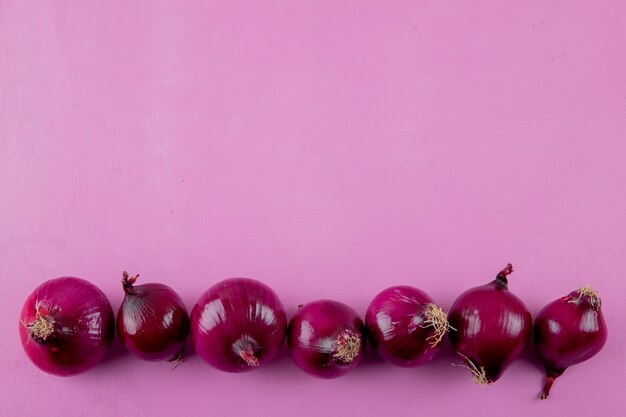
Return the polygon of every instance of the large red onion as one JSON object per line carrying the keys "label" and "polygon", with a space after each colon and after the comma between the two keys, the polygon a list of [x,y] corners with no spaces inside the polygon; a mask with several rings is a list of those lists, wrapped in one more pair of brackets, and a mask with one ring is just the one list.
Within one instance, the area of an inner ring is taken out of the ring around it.
{"label": "large red onion", "polygon": [[104,357],[112,343],[114,335],[114,317],[110,303],[102,291],[85,279],[70,277],[62,277],[47,281],[38,286],[27,298],[21,311],[19,329],[22,346],[31,361],[43,371],[60,376],[69,376],[87,371],[99,363]]}
{"label": "large red onion", "polygon": [[455,351],[464,359],[465,365],[472,373],[475,382],[483,384],[495,382],[510,363],[520,356],[529,343],[532,331],[532,316],[522,301],[508,290],[507,276],[514,271],[509,263],[497,276],[495,280],[485,285],[470,289],[461,294],[454,303],[448,317],[450,326],[457,330],[448,332]]}
{"label": "large red onion", "polygon": [[591,358],[601,350],[607,339],[607,327],[601,309],[601,301],[596,291],[589,287],[583,287],[550,303],[541,310],[535,322],[534,329],[534,342],[543,361],[546,372],[546,381],[540,396],[543,400],[548,397],[553,382],[569,367]]}
{"label": "large red onion", "polygon": [[353,309],[342,303],[331,300],[318,300],[300,307],[290,322],[288,333],[288,343],[292,358],[298,367],[311,375],[323,378],[334,378],[344,375],[359,364],[363,355],[365,344],[365,333],[364,324]]}
{"label": "large red onion", "polygon": [[273,290],[259,281],[247,278],[232,278],[220,282],[208,289],[200,298],[192,310],[191,319],[191,334],[195,349],[199,356],[212,366],[220,370],[230,372],[244,372],[253,370],[270,361],[276,354],[284,340],[286,332],[286,315],[284,307]]}
{"label": "large red onion", "polygon": [[373,300],[368,308],[365,319],[366,327],[369,341],[380,357],[389,363],[403,367],[414,367],[430,361],[440,349],[444,337],[449,327],[446,314],[441,308],[434,304],[431,298],[424,292],[416,288],[402,285],[390,287],[377,295]]}
{"label": "large red onion", "polygon": [[189,318],[183,302],[179,295],[170,287],[159,283],[150,283],[139,285],[133,285],[139,275],[129,277],[128,272],[123,272],[122,282],[125,296],[117,314],[117,331],[121,342],[133,354],[143,359],[153,361],[175,361],[181,358],[184,350],[184,344],[189,332]]}

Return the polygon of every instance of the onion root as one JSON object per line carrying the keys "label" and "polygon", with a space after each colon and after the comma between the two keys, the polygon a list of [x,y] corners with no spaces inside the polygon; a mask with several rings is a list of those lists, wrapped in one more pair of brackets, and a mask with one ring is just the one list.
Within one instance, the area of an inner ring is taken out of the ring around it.
{"label": "onion root", "polygon": [[590,303],[594,310],[598,310],[601,306],[601,301],[599,295],[590,285],[587,285],[577,290],[578,296],[577,298],[573,298],[568,302],[573,303],[577,303],[584,297],[588,297]]}
{"label": "onion root", "polygon": [[490,383],[487,377],[486,372],[484,367],[479,367],[474,364],[473,361],[461,353],[457,352],[460,356],[464,358],[464,364],[458,364],[452,363],[453,366],[457,366],[462,367],[470,371],[472,375],[473,382],[480,385],[486,385]]}
{"label": "onion root", "polygon": [[54,333],[55,320],[49,314],[42,315],[40,311],[41,304],[37,302],[35,307],[36,311],[36,317],[35,321],[28,324],[24,323],[25,327],[29,330],[30,334],[35,340],[44,341]]}
{"label": "onion root", "polygon": [[457,330],[448,324],[447,315],[440,307],[432,303],[430,303],[425,306],[425,315],[428,319],[419,327],[425,328],[432,327],[434,330],[434,334],[428,337],[427,339],[433,347],[440,343],[448,330]]}
{"label": "onion root", "polygon": [[347,364],[351,363],[358,354],[359,354],[361,346],[361,339],[357,333],[350,330],[346,330],[337,337],[333,357],[335,359]]}

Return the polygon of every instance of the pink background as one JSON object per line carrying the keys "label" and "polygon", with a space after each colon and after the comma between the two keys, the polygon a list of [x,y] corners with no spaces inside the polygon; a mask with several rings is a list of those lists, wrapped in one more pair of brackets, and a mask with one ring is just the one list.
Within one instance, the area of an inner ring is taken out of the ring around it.
{"label": "pink background", "polygon": [[[625,314],[626,284],[623,269],[626,240],[626,3],[618,1],[461,2],[316,2],[312,1],[202,2],[52,2],[1,1],[0,10],[0,304],[1,369],[0,412],[1,416],[139,416],[172,415],[338,416],[581,415],[623,416],[626,405]],[[199,294],[221,278],[251,276],[272,285],[292,314],[298,304],[322,297],[345,301],[363,314],[374,294],[393,284],[407,283],[424,289],[447,310],[463,289],[488,282],[508,260],[517,268],[510,285],[535,315],[544,304],[589,282],[601,293],[610,333],[606,348],[589,362],[571,369],[558,381],[548,402],[536,399],[544,376],[531,350],[490,387],[475,386],[448,346],[433,363],[415,370],[388,367],[369,352],[364,364],[345,377],[330,381],[314,379],[296,369],[285,350],[269,367],[246,375],[232,375],[215,371],[194,355],[172,372],[170,364],[145,363],[126,354],[118,342],[106,361],[89,373],[66,379],[45,375],[29,363],[19,344],[17,326],[22,301],[41,281],[62,275],[86,277],[107,293],[116,312],[123,296],[119,278],[123,269],[175,287],[191,309]]]}

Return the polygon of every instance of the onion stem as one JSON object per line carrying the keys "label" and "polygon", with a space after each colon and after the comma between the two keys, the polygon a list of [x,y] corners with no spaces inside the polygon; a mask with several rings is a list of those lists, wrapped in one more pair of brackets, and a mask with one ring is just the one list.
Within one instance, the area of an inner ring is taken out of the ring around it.
{"label": "onion stem", "polygon": [[550,390],[556,378],[555,377],[551,377],[547,376],[546,379],[542,392],[540,394],[540,399],[546,399],[549,395]]}
{"label": "onion stem", "polygon": [[127,294],[131,294],[133,289],[133,285],[139,277],[139,273],[133,276],[129,276],[128,272],[127,271],[123,271],[122,283],[123,285],[124,292]]}
{"label": "onion stem", "polygon": [[496,288],[501,289],[508,289],[508,281],[507,276],[511,274],[513,271],[513,267],[511,263],[508,263],[497,275],[495,280]]}
{"label": "onion stem", "polygon": [[242,359],[246,362],[248,366],[257,367],[260,365],[259,361],[254,354],[248,351],[245,350],[240,352],[240,355]]}
{"label": "onion stem", "polygon": [[232,344],[232,351],[244,361],[248,366],[253,367],[258,367],[260,363],[259,359],[255,353],[257,349],[258,344],[255,339],[248,335],[244,335]]}

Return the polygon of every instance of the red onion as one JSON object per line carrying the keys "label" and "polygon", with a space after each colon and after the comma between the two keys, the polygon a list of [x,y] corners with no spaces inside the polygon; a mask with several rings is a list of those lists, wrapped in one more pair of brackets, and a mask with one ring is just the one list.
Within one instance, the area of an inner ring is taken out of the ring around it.
{"label": "red onion", "polygon": [[102,291],[86,280],[72,277],[62,277],[46,281],[38,286],[26,299],[20,315],[20,336],[22,345],[29,359],[43,371],[60,376],[70,376],[89,370],[102,360],[112,343],[114,335],[114,317],[110,303]]}
{"label": "red onion", "polygon": [[472,373],[475,382],[483,384],[495,382],[510,363],[518,357],[526,348],[530,340],[532,329],[532,317],[524,303],[508,290],[507,276],[514,271],[509,263],[497,276],[495,280],[485,285],[470,289],[461,294],[454,303],[448,317],[450,325],[457,330],[448,333],[455,351],[464,358],[465,365]]}
{"label": "red onion", "polygon": [[220,282],[208,289],[200,298],[192,310],[191,319],[191,335],[196,351],[207,363],[220,370],[230,372],[244,372],[253,370],[270,361],[276,354],[284,340],[286,332],[286,315],[284,307],[273,290],[261,282],[247,278],[232,278]]}
{"label": "red onion", "polygon": [[411,286],[394,286],[383,291],[375,297],[368,308],[365,319],[366,327],[369,341],[380,357],[389,363],[403,367],[414,367],[425,363],[431,360],[439,350],[442,344],[442,340],[449,327],[446,314],[442,309],[433,303],[431,298],[424,292]]}
{"label": "red onion", "polygon": [[292,358],[298,367],[311,375],[323,378],[335,378],[343,375],[358,365],[361,360],[365,346],[365,339],[364,324],[353,309],[342,303],[330,300],[318,300],[307,304],[298,309],[295,315],[290,321],[288,333],[288,342]]}
{"label": "red onion", "polygon": [[125,296],[117,314],[117,331],[121,342],[131,353],[143,359],[153,361],[178,361],[182,356],[185,341],[189,332],[189,318],[183,302],[179,295],[170,287],[159,283],[150,283],[134,286],[135,282],[139,275],[129,277],[128,272],[124,272],[122,281]]}
{"label": "red onion", "polygon": [[599,352],[607,341],[607,327],[601,309],[601,301],[596,291],[587,286],[579,289],[550,303],[541,310],[536,320],[534,328],[534,342],[543,361],[546,372],[546,381],[540,396],[543,400],[548,397],[552,384],[568,367],[587,360]]}

